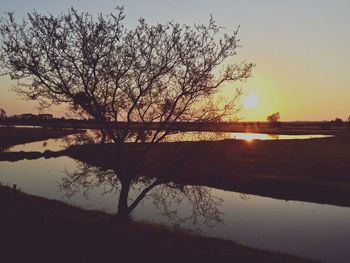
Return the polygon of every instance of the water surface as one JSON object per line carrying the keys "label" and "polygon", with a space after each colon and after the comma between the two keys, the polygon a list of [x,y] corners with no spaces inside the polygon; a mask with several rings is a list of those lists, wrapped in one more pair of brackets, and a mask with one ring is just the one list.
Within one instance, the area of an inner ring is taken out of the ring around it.
{"label": "water surface", "polygon": [[[204,192],[215,202],[221,221],[216,224],[204,224],[204,218],[199,217],[196,225],[190,217],[193,207],[189,199],[184,198],[178,203],[174,202],[174,196],[163,190],[164,202],[169,204],[169,209],[177,210],[179,218],[189,218],[186,220],[177,222],[180,226],[195,230],[200,230],[205,235],[233,240],[252,247],[284,252],[330,262],[348,263],[350,259],[350,248],[347,241],[350,240],[350,208],[295,201],[287,201],[253,195],[248,195],[211,188],[203,187]],[[72,196],[67,195],[59,186],[67,175],[80,169],[80,163],[68,157],[59,157],[50,159],[24,160],[16,162],[0,162],[0,183],[11,185],[16,184],[20,189],[28,193],[53,199],[61,200],[68,203],[90,209],[97,209],[112,213],[116,213],[118,191],[117,187],[112,189],[106,182],[87,192],[81,191]],[[136,209],[132,215],[137,219],[159,223],[170,224],[169,217],[165,216],[155,202],[155,195],[150,194]],[[38,151],[63,149],[66,145],[62,139],[52,139],[45,142],[38,142],[12,147],[10,151]],[[137,185],[132,189],[131,198],[135,198],[139,190]],[[157,194],[162,188],[155,188],[153,192]],[[231,137],[240,135],[229,133]]]}
{"label": "water surface", "polygon": [[[214,198],[222,198],[222,203],[218,208],[222,214],[223,223],[220,223],[213,227],[202,225],[193,226],[191,220],[183,222],[181,226],[192,229],[200,229],[205,234],[216,237],[231,239],[253,247],[278,251],[324,260],[328,262],[339,262],[344,263],[349,262],[350,256],[349,244],[347,242],[350,238],[350,208],[293,201],[286,201],[252,195],[243,195],[238,193],[206,188]],[[117,192],[111,192],[103,194],[109,186],[103,185],[93,189],[86,195],[80,192],[68,198],[65,191],[60,191],[58,186],[62,179],[66,176],[66,172],[73,172],[78,169],[76,161],[67,157],[48,159],[26,160],[12,163],[8,162],[0,162],[0,179],[1,183],[10,185],[17,184],[19,188],[28,193],[53,199],[61,200],[70,204],[77,205],[90,209],[97,209],[112,213],[116,213],[117,199]],[[133,215],[137,219],[143,219],[159,223],[168,223],[168,218],[159,214],[160,212],[154,204],[151,197],[144,200],[141,205],[137,207]],[[187,213],[192,209],[190,203],[185,200],[176,208],[181,216],[186,217]]]}
{"label": "water surface", "polygon": [[[166,139],[167,142],[184,141],[209,141],[228,140],[226,139],[235,140],[243,140],[249,142],[256,140],[284,140],[307,139],[316,139],[332,137],[332,135],[324,135],[320,134],[312,135],[280,135],[257,133],[226,132],[182,132],[177,134],[169,135]],[[57,151],[65,149],[67,146],[67,141],[72,141],[76,135],[69,135],[64,138],[50,139],[43,141],[29,143],[17,145],[9,148],[8,151],[14,152],[19,151],[37,151],[42,152],[46,150]]]}

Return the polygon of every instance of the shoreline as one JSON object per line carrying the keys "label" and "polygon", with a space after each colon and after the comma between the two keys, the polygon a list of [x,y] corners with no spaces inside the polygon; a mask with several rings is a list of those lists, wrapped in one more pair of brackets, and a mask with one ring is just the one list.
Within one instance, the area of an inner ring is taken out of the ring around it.
{"label": "shoreline", "polygon": [[82,130],[71,130],[65,129],[57,130],[38,128],[19,128],[7,127],[9,128],[0,127],[0,152],[6,150],[6,149],[16,145],[23,144],[50,139],[60,138],[65,136],[82,132]]}
{"label": "shoreline", "polygon": [[[155,146],[148,154],[143,162],[137,165],[137,172],[148,177],[165,179],[172,182],[213,187],[226,190],[246,193],[281,199],[312,202],[350,207],[350,176],[345,172],[350,170],[348,159],[350,155],[350,136],[340,136],[331,138],[303,140],[257,141],[250,143],[239,141],[189,142],[162,143]],[[120,170],[128,157],[121,158],[117,166],[113,145],[90,145],[74,146],[61,153],[82,162],[105,169]],[[128,149],[125,150],[127,156]]]}
{"label": "shoreline", "polygon": [[[98,211],[88,211],[59,202],[18,192],[14,193],[12,189],[0,185],[1,222],[0,229],[4,237],[6,252],[14,249],[35,250],[33,242],[53,253],[61,253],[56,250],[69,240],[64,249],[70,250],[69,246],[74,246],[78,243],[84,243],[73,256],[77,257],[82,253],[86,253],[87,240],[91,241],[91,237],[97,240],[105,239],[104,247],[117,243],[119,247],[125,245],[124,241],[130,242],[127,249],[122,249],[123,256],[127,260],[129,255],[134,253],[133,246],[137,242],[142,251],[144,244],[151,242],[147,239],[152,236],[152,244],[156,244],[158,250],[167,250],[158,258],[154,259],[154,254],[144,251],[154,262],[192,262],[200,258],[202,262],[225,261],[237,260],[243,262],[314,262],[309,260],[280,253],[260,250],[239,245],[231,241],[198,236],[180,229],[172,230],[167,227],[140,222],[133,222],[127,225],[120,223],[116,223],[112,216]],[[279,154],[281,149],[293,150],[305,147],[305,141],[270,141],[254,141],[257,152],[251,150],[252,144],[242,141],[231,141],[226,140],[218,142],[176,142],[157,145],[155,150],[151,152],[149,158],[158,160],[152,163],[146,161],[146,165],[140,168],[145,172],[152,171],[151,176],[155,176],[165,172],[164,164],[168,172],[173,171],[178,161],[175,157],[182,153],[196,156],[190,162],[186,162],[181,166],[188,171],[182,174],[179,170],[174,178],[180,182],[200,184],[225,190],[244,189],[247,194],[254,194],[271,197],[271,188],[275,187],[282,195],[286,193],[282,185],[287,185],[292,189],[300,189],[298,182],[291,187],[289,178],[284,178],[280,185],[271,186],[276,182],[276,177],[269,178],[265,176],[257,177],[252,176],[249,180],[240,180],[244,177],[228,176],[227,167],[222,167],[222,176],[217,168],[226,163],[231,167],[232,158],[227,159],[233,151],[236,159],[240,149],[244,154],[239,158],[246,157],[252,158],[256,153],[260,159],[267,146]],[[108,162],[101,162],[100,157],[92,160],[91,149],[95,154],[99,151],[105,154],[109,152],[109,145],[86,145],[73,147],[57,152],[32,152],[2,153],[0,157],[10,155],[14,157],[13,161],[24,159],[50,158],[61,156],[68,156],[95,165],[106,168],[115,161],[111,154]],[[322,139],[313,139],[310,147],[324,147],[324,143],[338,147],[340,143],[344,144],[340,139],[346,139],[344,149],[347,147],[350,137],[344,136]],[[182,252],[172,261],[164,258],[170,254],[177,254],[179,247]],[[101,251],[86,258],[96,257],[96,261],[100,260],[97,255],[105,252]],[[144,261],[144,257],[128,260],[132,262]],[[94,248],[102,249],[102,244],[94,242]],[[207,155],[209,162],[204,164],[200,160]],[[246,163],[245,158],[236,160],[235,164],[241,162]],[[49,239],[50,246],[43,241]],[[121,233],[123,240],[114,240],[119,238]],[[201,244],[199,249],[193,244]],[[152,250],[155,246],[150,246],[147,250]],[[227,152],[224,156],[217,153]],[[215,163],[220,166],[211,167]],[[310,190],[309,185],[304,188]],[[21,240],[19,247],[17,240]],[[315,195],[320,197],[320,192]],[[109,259],[114,255],[108,255]],[[261,194],[256,192],[260,190]],[[114,245],[111,250],[115,249]]]}
{"label": "shoreline", "polygon": [[[128,262],[150,261],[155,262],[194,262],[199,260],[203,262],[231,262],[232,260],[240,262],[269,262],[273,263],[282,262],[310,263],[314,261],[277,252],[273,252],[250,248],[230,241],[200,236],[188,231],[180,229],[173,229],[164,226],[141,222],[118,222],[111,215],[96,211],[89,211],[74,207],[61,202],[34,196],[17,191],[5,186],[0,186],[0,218],[1,222],[0,226],[2,237],[2,259],[9,257],[16,262],[22,259],[27,260],[33,256],[31,249],[40,248],[43,252],[42,257],[55,255],[54,260],[78,258],[87,260],[96,259],[115,259],[128,260]],[[22,253],[12,254],[12,250],[29,252],[28,254]]]}
{"label": "shoreline", "polygon": [[[219,189],[288,200],[304,201],[350,207],[350,176],[343,172],[350,170],[348,159],[350,155],[350,133],[319,139],[301,140],[259,141],[248,142],[236,140],[161,143],[154,147],[139,168],[140,173],[150,177],[161,177],[166,175],[167,179],[175,182],[219,188]],[[40,152],[6,152],[0,153],[0,161],[17,161],[26,159],[51,158],[65,155],[80,161],[106,169],[111,168],[117,170],[112,146],[107,144],[103,145],[96,144],[92,145],[74,146],[62,151],[54,152],[50,151]],[[44,141],[47,136],[58,137],[80,131],[50,131],[42,130],[46,133],[36,135],[36,139]],[[24,133],[29,130],[21,128],[19,133]],[[203,164],[202,159],[208,160]],[[41,130],[35,128],[36,132]],[[111,157],[106,159],[105,155]],[[141,143],[138,147],[142,147]]]}

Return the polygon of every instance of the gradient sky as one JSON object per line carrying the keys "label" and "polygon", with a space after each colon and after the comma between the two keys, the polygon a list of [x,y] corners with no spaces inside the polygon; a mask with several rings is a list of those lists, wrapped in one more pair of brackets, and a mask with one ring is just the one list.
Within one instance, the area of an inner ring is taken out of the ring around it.
{"label": "gradient sky", "polygon": [[[246,94],[253,94],[259,98],[258,108],[242,110],[241,116],[248,120],[265,120],[267,115],[277,111],[281,113],[282,120],[327,120],[339,117],[346,119],[350,114],[350,0],[344,0],[262,0],[218,0],[214,1],[204,0],[157,0],[153,1],[139,0],[120,1],[114,0],[63,0],[59,1],[39,0],[0,0],[0,13],[7,11],[14,11],[18,17],[23,17],[29,11],[35,9],[41,12],[50,13],[66,12],[71,5],[81,11],[86,11],[92,14],[99,12],[108,12],[118,5],[124,5],[127,17],[126,25],[132,27],[142,15],[149,23],[172,21],[189,24],[198,23],[206,23],[211,13],[219,25],[223,26],[228,33],[233,31],[237,26],[241,26],[239,36],[244,47],[239,50],[239,55],[234,60],[238,62],[244,60],[255,63],[256,67],[250,80],[242,85]],[[37,113],[34,103],[20,100],[16,94],[10,90],[12,85],[7,77],[0,77],[0,106],[10,114],[29,112]],[[227,87],[224,92],[229,94],[234,87]],[[60,115],[62,111],[55,109],[55,114]]]}

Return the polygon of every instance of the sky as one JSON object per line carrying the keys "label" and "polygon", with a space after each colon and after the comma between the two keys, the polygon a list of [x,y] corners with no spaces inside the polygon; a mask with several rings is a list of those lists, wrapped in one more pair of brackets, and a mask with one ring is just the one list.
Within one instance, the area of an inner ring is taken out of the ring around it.
{"label": "sky", "polygon": [[[15,11],[16,17],[24,17],[26,13],[35,10],[45,13],[56,13],[65,12],[72,6],[79,10],[93,14],[100,12],[107,13],[117,6],[125,6],[126,17],[125,26],[133,27],[141,15],[150,23],[173,21],[190,25],[207,23],[211,14],[219,25],[228,33],[232,33],[240,24],[239,37],[243,46],[231,62],[248,61],[256,64],[252,78],[242,84],[233,85],[224,89],[223,94],[230,95],[237,86],[242,87],[246,97],[242,97],[242,103],[254,100],[253,105],[246,105],[240,114],[241,119],[249,121],[264,121],[267,115],[279,111],[282,121],[304,120],[311,121],[329,120],[338,117],[347,119],[350,114],[350,0],[344,0],[237,0],[151,0],[131,0],[127,1],[109,0],[63,0],[59,1],[47,0],[0,0],[0,9],[1,17],[5,11]],[[16,85],[3,75],[0,79],[0,107],[5,109],[9,115],[27,112],[37,113],[36,104],[23,100],[11,90],[11,86]],[[52,109],[55,115],[63,115],[62,109]]]}

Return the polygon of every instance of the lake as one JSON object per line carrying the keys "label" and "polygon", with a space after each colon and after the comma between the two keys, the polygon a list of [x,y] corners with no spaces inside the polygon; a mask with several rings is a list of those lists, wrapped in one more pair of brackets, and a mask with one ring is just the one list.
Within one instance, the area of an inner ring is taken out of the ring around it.
{"label": "lake", "polygon": [[[334,135],[324,135],[320,134],[306,135],[280,135],[257,133],[228,132],[183,132],[180,133],[169,135],[166,139],[167,142],[183,141],[206,141],[229,140],[243,140],[249,142],[256,140],[284,140],[307,139],[313,139],[328,138]],[[19,151],[38,151],[42,152],[46,150],[56,151],[61,150],[67,147],[66,140],[62,139],[50,139],[48,140],[17,145],[7,149],[14,152]],[[70,135],[65,138],[74,138],[75,135]],[[88,132],[92,132],[89,129]]]}
{"label": "lake", "polygon": [[[287,201],[253,195],[246,195],[241,193],[225,191],[213,188],[204,187],[200,188],[206,196],[205,202],[216,207],[210,207],[218,220],[212,220],[209,225],[205,217],[198,213],[196,218],[192,218],[193,206],[193,199],[177,196],[178,193],[170,193],[170,189],[159,187],[134,210],[133,217],[139,220],[145,220],[157,223],[174,224],[198,231],[205,235],[229,239],[253,247],[290,253],[328,262],[347,263],[350,258],[349,244],[344,241],[350,240],[350,208],[295,201]],[[67,157],[48,159],[25,160],[16,162],[0,162],[0,183],[11,185],[15,184],[25,192],[52,199],[62,200],[67,203],[80,206],[89,209],[96,209],[116,213],[118,186],[112,190],[108,184],[102,184],[84,193],[84,189],[72,196],[67,195],[59,186],[67,175],[80,169],[79,162]],[[65,144],[62,139],[42,141],[13,147],[9,151],[33,151],[56,150],[64,148]],[[177,219],[169,218],[159,206],[159,200],[160,193],[169,211],[177,211]],[[135,198],[141,185],[135,185],[132,189],[131,197]],[[231,135],[232,138],[238,139],[239,134]]]}

